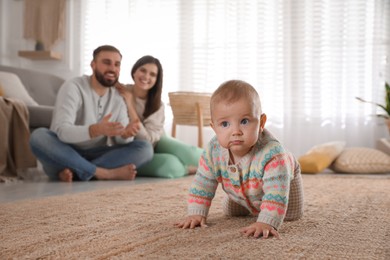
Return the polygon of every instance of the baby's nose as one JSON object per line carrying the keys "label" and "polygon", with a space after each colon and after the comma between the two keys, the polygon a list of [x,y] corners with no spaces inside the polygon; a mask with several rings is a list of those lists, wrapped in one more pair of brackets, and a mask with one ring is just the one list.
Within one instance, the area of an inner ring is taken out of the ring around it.
{"label": "baby's nose", "polygon": [[235,126],[233,126],[233,135],[242,135],[242,131],[239,125]]}

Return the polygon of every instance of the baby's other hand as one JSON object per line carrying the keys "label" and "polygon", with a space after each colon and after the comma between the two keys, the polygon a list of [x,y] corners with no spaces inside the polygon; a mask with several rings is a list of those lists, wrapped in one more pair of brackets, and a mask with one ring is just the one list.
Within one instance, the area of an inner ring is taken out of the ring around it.
{"label": "baby's other hand", "polygon": [[206,217],[199,215],[190,215],[192,216],[187,216],[184,220],[177,222],[174,224],[176,227],[186,229],[188,228],[193,229],[198,226],[203,227],[208,227],[206,223]]}
{"label": "baby's other hand", "polygon": [[280,236],[278,232],[271,226],[267,224],[259,222],[255,222],[255,223],[241,229],[240,232],[242,234],[247,237],[252,236],[255,238],[258,238],[262,233],[262,237],[265,239],[268,238],[270,234],[274,236],[279,239],[280,239]]}

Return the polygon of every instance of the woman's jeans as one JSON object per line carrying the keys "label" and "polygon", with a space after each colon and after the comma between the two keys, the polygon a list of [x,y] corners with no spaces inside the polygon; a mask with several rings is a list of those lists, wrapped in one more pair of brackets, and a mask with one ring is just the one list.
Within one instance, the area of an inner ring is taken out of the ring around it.
{"label": "woman's jeans", "polygon": [[60,172],[68,168],[75,174],[77,178],[83,181],[90,180],[95,174],[97,167],[108,169],[117,168],[126,165],[133,164],[138,168],[151,160],[153,156],[153,147],[149,142],[140,140],[135,140],[129,143],[110,146],[105,146],[88,149],[80,149],[70,144],[60,141],[56,134],[52,131],[46,128],[40,128],[33,131],[30,138],[30,144],[32,151],[41,163],[46,174],[53,180],[58,180]]}

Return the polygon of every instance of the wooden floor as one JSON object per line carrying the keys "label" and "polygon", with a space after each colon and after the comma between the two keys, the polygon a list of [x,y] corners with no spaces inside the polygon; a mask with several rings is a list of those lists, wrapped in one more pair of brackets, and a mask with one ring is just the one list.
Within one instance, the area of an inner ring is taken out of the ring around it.
{"label": "wooden floor", "polygon": [[10,182],[0,183],[0,203],[8,202],[12,202],[20,200],[33,199],[51,196],[56,196],[73,193],[84,192],[101,189],[107,189],[120,186],[128,186],[170,180],[168,179],[156,178],[138,177],[133,181],[96,181],[64,183],[62,182],[53,182],[49,181],[42,171],[38,169],[31,169],[23,176],[23,180]]}

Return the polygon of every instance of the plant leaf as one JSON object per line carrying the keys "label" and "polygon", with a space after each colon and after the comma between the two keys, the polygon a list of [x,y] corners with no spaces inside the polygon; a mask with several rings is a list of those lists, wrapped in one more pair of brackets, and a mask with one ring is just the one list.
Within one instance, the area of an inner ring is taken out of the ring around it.
{"label": "plant leaf", "polygon": [[[356,99],[360,101],[365,103],[369,103],[377,106],[381,108],[386,111],[386,113],[390,115],[390,114],[386,108],[386,107],[378,103],[373,102],[371,101],[367,101],[359,97],[355,97]],[[389,102],[390,104],[390,101]]]}
{"label": "plant leaf", "polygon": [[359,97],[354,97],[358,100],[365,103],[369,103],[377,106],[383,109],[386,113],[386,115],[378,115],[379,117],[390,118],[390,86],[386,81],[385,83],[385,89],[386,93],[385,100],[385,105],[384,105],[370,101],[365,100]]}

